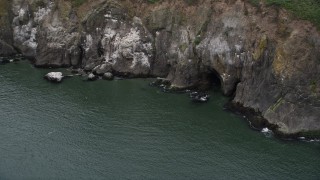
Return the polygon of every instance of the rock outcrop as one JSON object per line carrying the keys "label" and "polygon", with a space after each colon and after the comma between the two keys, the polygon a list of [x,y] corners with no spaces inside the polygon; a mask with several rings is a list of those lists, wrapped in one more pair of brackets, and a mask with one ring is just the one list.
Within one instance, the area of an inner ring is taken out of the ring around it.
{"label": "rock outcrop", "polygon": [[103,75],[103,79],[108,80],[113,80],[114,77],[112,73],[108,72],[104,74]]}
{"label": "rock outcrop", "polygon": [[98,76],[97,76],[92,73],[90,73],[87,78],[88,81],[94,81],[98,79]]}
{"label": "rock outcrop", "polygon": [[13,47],[13,41],[12,26],[12,21],[13,15],[11,9],[11,5],[9,0],[4,0],[0,1],[0,46],[0,56],[9,56],[13,55],[17,53],[15,49]]}
{"label": "rock outcrop", "polygon": [[227,95],[233,95],[235,104],[252,109],[263,116],[270,124],[276,125],[278,132],[285,134],[293,134],[320,130],[320,35],[315,26],[308,22],[296,19],[284,10],[277,7],[267,7],[262,4],[258,7],[253,6],[245,0],[223,0],[219,1],[199,0],[190,4],[183,0],[172,1],[166,0],[151,4],[146,1],[123,0],[119,1],[109,0],[89,1],[79,6],[75,6],[71,1],[51,0],[11,0],[12,16],[13,42],[6,40],[1,31],[0,47],[5,40],[8,50],[11,44],[26,56],[34,58],[34,65],[42,67],[59,67],[70,66],[101,75],[108,73],[130,77],[141,77],[156,76],[163,77],[170,81],[170,89],[183,89],[200,87],[209,88],[213,75],[220,79],[222,91]]}

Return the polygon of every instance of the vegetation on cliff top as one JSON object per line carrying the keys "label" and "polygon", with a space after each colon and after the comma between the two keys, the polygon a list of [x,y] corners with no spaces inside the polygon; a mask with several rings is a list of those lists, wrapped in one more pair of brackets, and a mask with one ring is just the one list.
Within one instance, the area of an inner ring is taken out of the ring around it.
{"label": "vegetation on cliff top", "polygon": [[[249,0],[252,4],[258,6],[261,1],[263,1],[269,6],[276,6],[281,7],[286,9],[292,13],[299,18],[303,19],[304,20],[308,20],[315,24],[320,30],[320,0]],[[184,1],[188,4],[193,4],[198,0],[186,0]],[[160,2],[162,0],[146,0],[147,2],[152,3]]]}
{"label": "vegetation on cliff top", "polygon": [[77,7],[85,3],[87,0],[72,0],[72,4]]}
{"label": "vegetation on cliff top", "polygon": [[[320,27],[320,0],[263,0],[266,4],[266,5],[273,6],[278,6],[286,9],[295,15],[299,18],[306,20],[308,20],[315,24],[319,29]],[[250,0],[251,3],[258,6],[261,1],[261,0]]]}
{"label": "vegetation on cliff top", "polygon": [[0,18],[3,16],[7,15],[8,11],[8,4],[9,6],[8,1],[0,0]]}
{"label": "vegetation on cliff top", "polygon": [[[196,0],[184,0],[187,4],[191,5],[196,3],[198,1]],[[145,0],[150,3],[155,3],[161,1],[159,0]]]}

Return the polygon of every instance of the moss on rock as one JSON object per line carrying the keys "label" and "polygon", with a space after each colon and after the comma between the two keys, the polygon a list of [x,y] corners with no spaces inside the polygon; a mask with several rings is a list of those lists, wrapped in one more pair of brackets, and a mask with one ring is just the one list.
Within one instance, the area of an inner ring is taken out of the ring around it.
{"label": "moss on rock", "polygon": [[253,54],[254,61],[255,60],[257,60],[261,58],[267,46],[267,40],[268,40],[266,35],[263,35],[260,40],[258,46],[255,50]]}

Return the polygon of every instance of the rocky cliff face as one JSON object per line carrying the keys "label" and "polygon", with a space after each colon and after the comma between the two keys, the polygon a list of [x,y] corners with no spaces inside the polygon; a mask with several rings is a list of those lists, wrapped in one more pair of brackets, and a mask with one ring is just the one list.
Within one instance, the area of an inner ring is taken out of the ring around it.
{"label": "rocky cliff face", "polygon": [[[297,20],[285,11],[275,7],[266,7],[262,5],[256,8],[243,0],[223,0],[219,1],[199,0],[194,2],[181,0],[173,1],[166,0],[152,4],[143,1],[123,0],[119,1],[111,0],[103,0],[89,1],[81,5],[76,4],[72,1],[56,0],[13,0],[10,5],[12,10],[12,16],[13,42],[4,38],[3,34],[10,34],[9,30],[1,33],[1,46],[3,41],[11,44],[25,55],[34,58],[34,65],[42,67],[52,67],[71,66],[75,68],[80,67],[88,71],[112,72],[116,74],[132,77],[161,76],[171,80],[171,89],[180,89],[196,87],[206,88],[210,84],[212,75],[218,76],[221,82],[223,92],[227,95],[234,95],[233,102],[245,107],[250,108],[259,113],[270,123],[276,125],[279,132],[286,134],[293,134],[320,130],[320,35],[316,28],[309,22]],[[6,21],[11,20],[8,15]]]}
{"label": "rocky cliff face", "polygon": [[13,15],[11,9],[11,5],[9,0],[4,0],[0,1],[0,56],[7,56],[15,54],[16,52],[13,47],[13,41],[12,26],[11,26]]}

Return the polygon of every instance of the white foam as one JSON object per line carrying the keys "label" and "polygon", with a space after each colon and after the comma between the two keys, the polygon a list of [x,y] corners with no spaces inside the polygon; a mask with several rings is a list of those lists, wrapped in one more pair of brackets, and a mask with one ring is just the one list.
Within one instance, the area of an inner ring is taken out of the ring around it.
{"label": "white foam", "polygon": [[266,127],[267,128],[264,128],[260,131],[263,133],[268,133],[272,130],[270,130]]}

